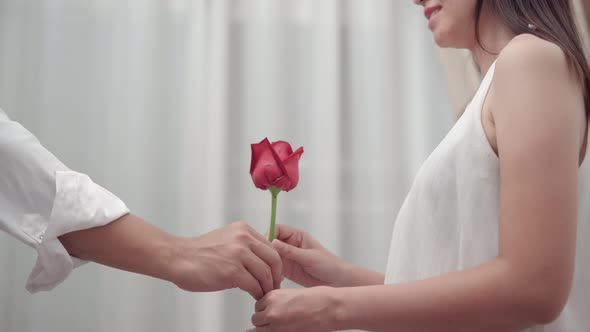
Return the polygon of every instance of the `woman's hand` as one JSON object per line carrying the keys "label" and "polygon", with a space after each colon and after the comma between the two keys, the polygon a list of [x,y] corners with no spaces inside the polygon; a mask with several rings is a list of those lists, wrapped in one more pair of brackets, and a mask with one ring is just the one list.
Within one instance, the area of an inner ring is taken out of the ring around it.
{"label": "woman's hand", "polygon": [[383,275],[379,273],[367,270],[347,263],[336,256],[323,247],[321,244],[305,231],[285,225],[276,225],[276,238],[272,244],[280,255],[283,262],[283,275],[289,279],[305,287],[326,286],[336,287],[370,285],[377,284],[383,284]]}
{"label": "woman's hand", "polygon": [[340,308],[340,302],[335,294],[336,289],[329,287],[312,287],[314,288],[296,289],[286,289],[274,290],[256,303],[255,308],[255,313],[252,317],[252,322],[255,327],[248,332],[272,332],[276,331],[287,332],[298,332],[302,331],[311,332],[322,332],[333,331],[338,324]]}

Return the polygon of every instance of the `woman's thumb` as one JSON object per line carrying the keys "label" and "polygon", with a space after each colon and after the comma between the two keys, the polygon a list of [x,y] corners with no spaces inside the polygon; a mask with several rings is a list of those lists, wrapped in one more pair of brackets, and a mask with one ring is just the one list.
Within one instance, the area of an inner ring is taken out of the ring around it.
{"label": "woman's thumb", "polygon": [[282,258],[286,258],[294,261],[301,262],[305,260],[308,256],[306,250],[291,245],[281,241],[275,238],[272,243],[273,246],[277,251]]}

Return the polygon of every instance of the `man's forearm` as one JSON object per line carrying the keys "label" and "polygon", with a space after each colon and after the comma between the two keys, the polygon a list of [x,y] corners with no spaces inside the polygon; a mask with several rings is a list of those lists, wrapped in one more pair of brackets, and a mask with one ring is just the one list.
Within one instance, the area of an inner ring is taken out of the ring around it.
{"label": "man's forearm", "polygon": [[175,244],[179,242],[179,238],[167,233],[132,214],[128,214],[104,226],[68,233],[59,237],[66,250],[73,256],[119,269],[142,274],[170,281],[174,279],[173,265],[176,254]]}
{"label": "man's forearm", "polygon": [[184,290],[196,292],[217,291],[232,288],[239,288],[251,294],[255,299],[259,299],[265,294],[278,287],[282,271],[281,258],[266,239],[244,222],[237,222],[195,237],[179,237],[171,235],[133,215],[128,214],[107,225],[66,234],[59,238],[71,255],[119,269],[142,274],[169,281]]}

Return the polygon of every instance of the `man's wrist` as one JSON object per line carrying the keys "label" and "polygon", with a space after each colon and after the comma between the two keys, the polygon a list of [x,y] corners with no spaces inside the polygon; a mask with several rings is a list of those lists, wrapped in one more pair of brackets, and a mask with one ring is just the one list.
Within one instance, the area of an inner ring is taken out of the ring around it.
{"label": "man's wrist", "polygon": [[160,253],[158,261],[162,271],[163,271],[163,275],[158,277],[173,283],[177,284],[185,272],[184,272],[187,268],[186,250],[187,246],[185,243],[189,240],[185,238],[172,235],[168,235],[161,243],[162,249]]}

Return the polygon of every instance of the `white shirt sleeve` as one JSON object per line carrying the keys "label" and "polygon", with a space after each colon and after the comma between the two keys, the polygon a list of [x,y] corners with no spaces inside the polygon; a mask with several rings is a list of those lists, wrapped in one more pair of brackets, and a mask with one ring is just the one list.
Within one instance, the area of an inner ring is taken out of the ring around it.
{"label": "white shirt sleeve", "polygon": [[73,268],[80,266],[84,261],[71,257],[58,239],[61,235],[74,231],[105,225],[128,213],[128,208],[119,198],[95,183],[86,175],[70,170],[45,148],[40,143],[33,135],[18,123],[10,120],[0,108],[0,229],[15,237],[36,250],[39,256],[26,284],[27,291],[33,292],[50,290],[67,278]]}

